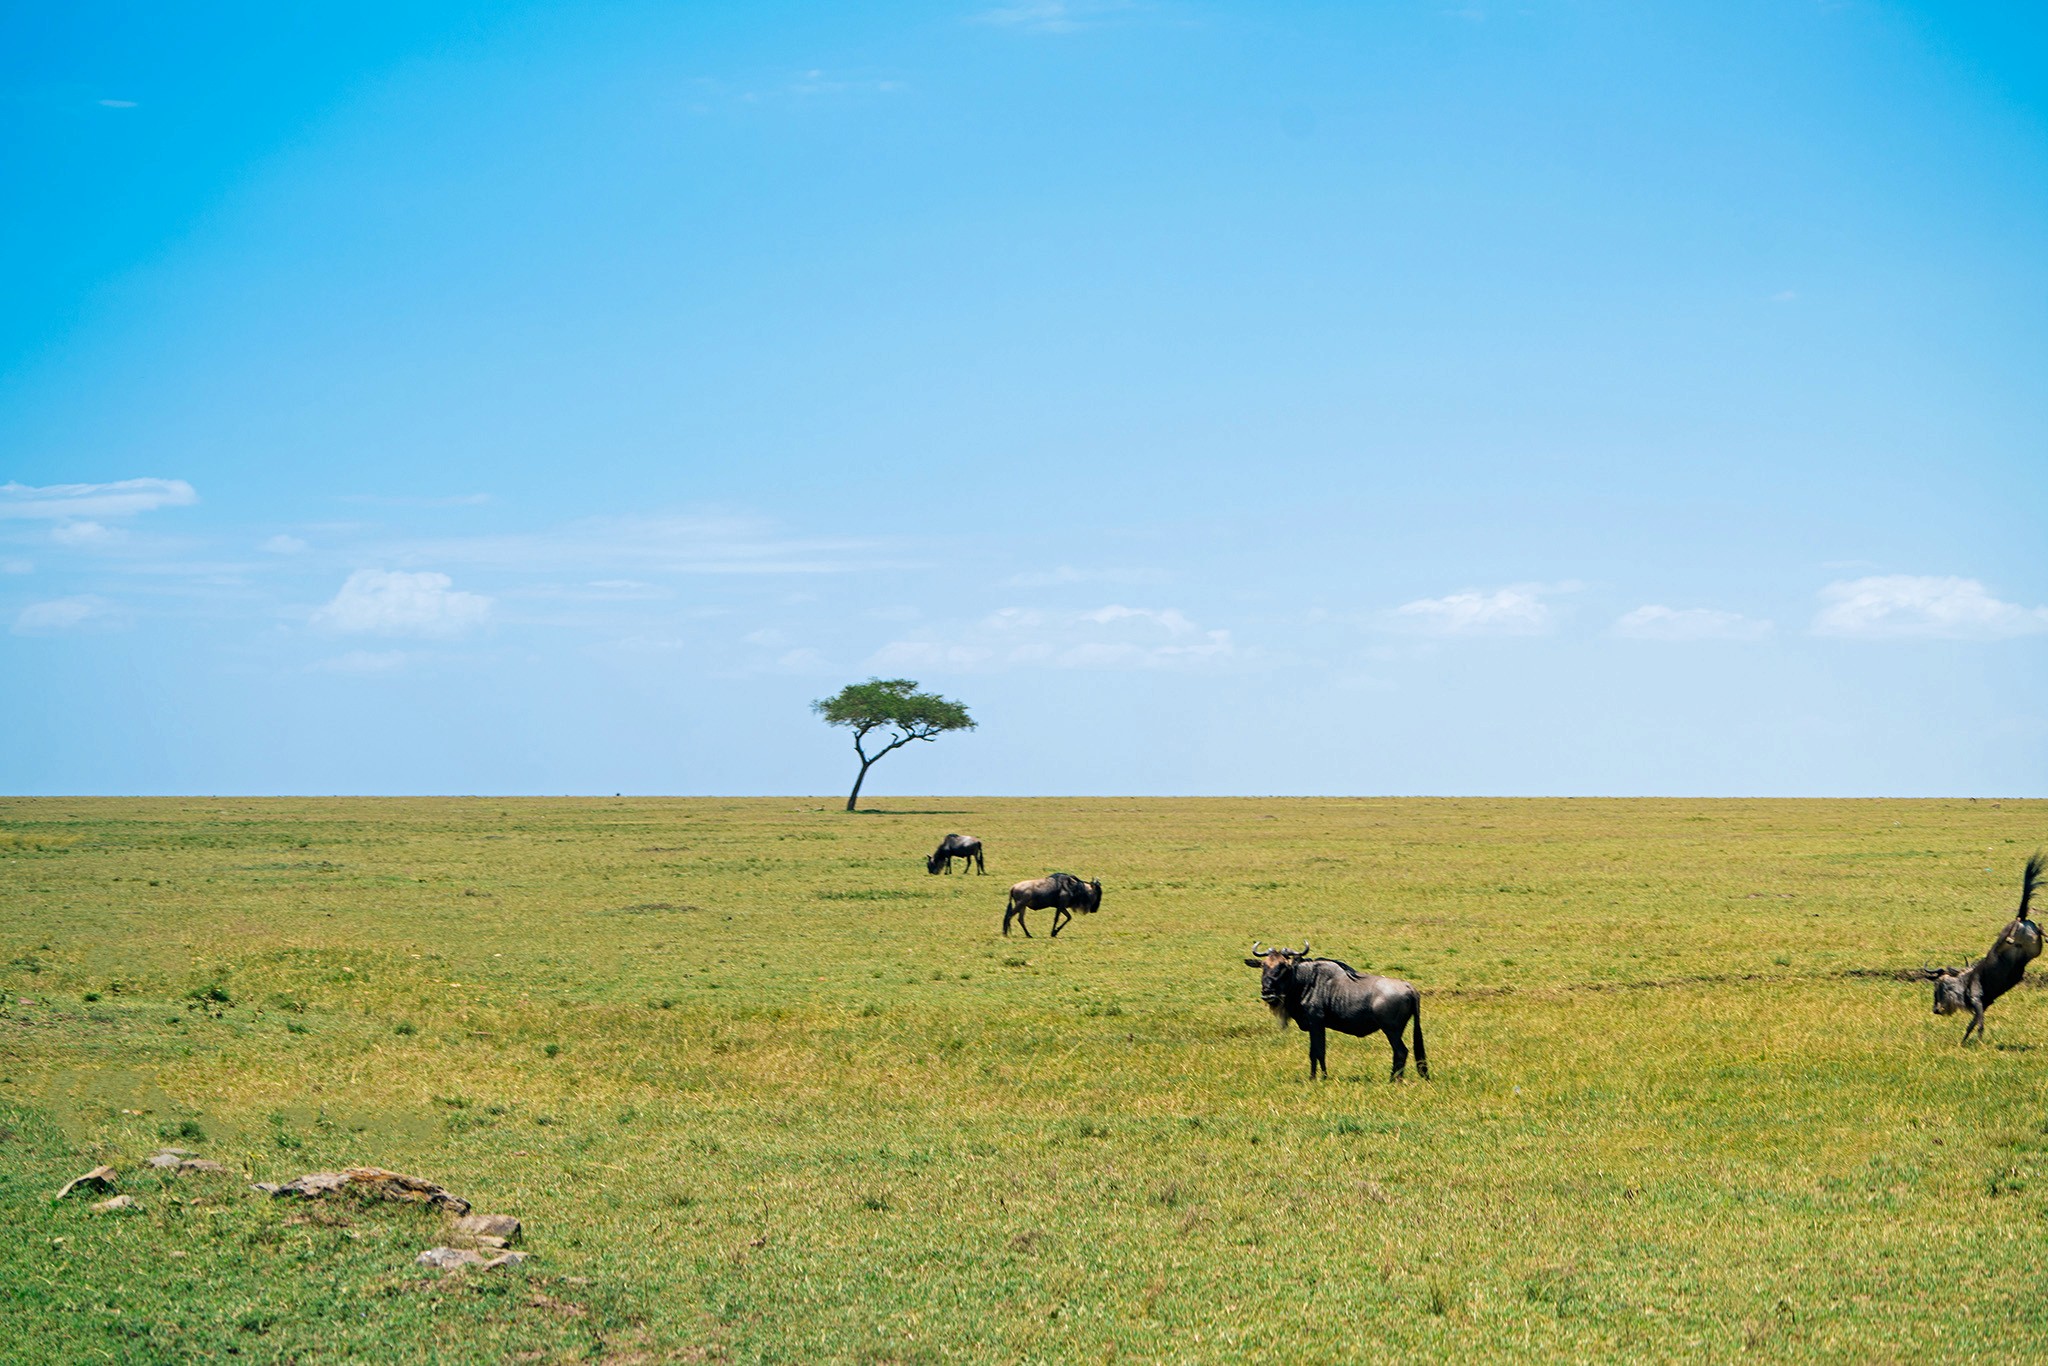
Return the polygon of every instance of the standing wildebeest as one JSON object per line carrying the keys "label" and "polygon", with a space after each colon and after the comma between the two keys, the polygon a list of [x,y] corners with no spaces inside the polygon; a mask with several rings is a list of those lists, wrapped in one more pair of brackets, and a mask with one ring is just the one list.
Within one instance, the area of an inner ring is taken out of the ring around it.
{"label": "standing wildebeest", "polygon": [[2029,903],[2048,860],[2039,850],[2025,863],[2021,900],[2014,918],[2005,925],[1989,953],[1965,970],[1940,969],[1935,979],[1934,1014],[1943,1016],[1965,1008],[1973,1014],[1962,1040],[1966,1043],[1974,1031],[1981,1038],[1986,1010],[2002,995],[2021,983],[2027,964],[2043,953],[2042,929],[2029,918]]}
{"label": "standing wildebeest", "polygon": [[1325,1030],[1363,1037],[1384,1031],[1392,1047],[1392,1080],[1399,1080],[1404,1071],[1409,1052],[1401,1037],[1406,1026],[1413,1020],[1414,1054],[1419,1074],[1426,1080],[1429,1076],[1419,1009],[1419,993],[1413,985],[1400,979],[1360,973],[1338,960],[1310,957],[1307,942],[1299,951],[1284,948],[1266,949],[1255,942],[1254,957],[1245,958],[1246,965],[1262,969],[1261,995],[1283,1030],[1289,1019],[1310,1035],[1309,1057],[1312,1080],[1319,1069],[1326,1078]]}
{"label": "standing wildebeest", "polygon": [[1099,880],[1085,881],[1070,873],[1056,872],[1045,877],[1014,884],[1009,891],[1008,904],[1003,923],[1003,934],[1008,936],[1013,918],[1028,938],[1032,936],[1023,914],[1030,909],[1049,907],[1054,909],[1052,936],[1056,937],[1060,930],[1077,913],[1094,913],[1100,909],[1103,888]]}
{"label": "standing wildebeest", "polygon": [[980,873],[985,873],[982,842],[979,838],[950,832],[941,842],[937,849],[927,860],[928,874],[950,873],[951,861],[956,858],[972,863]]}

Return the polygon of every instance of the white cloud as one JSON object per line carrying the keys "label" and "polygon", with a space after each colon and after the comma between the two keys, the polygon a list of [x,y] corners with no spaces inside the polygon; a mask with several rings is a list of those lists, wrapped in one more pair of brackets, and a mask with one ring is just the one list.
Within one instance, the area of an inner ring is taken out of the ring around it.
{"label": "white cloud", "polygon": [[127,532],[111,528],[100,523],[89,521],[65,521],[51,529],[50,535],[52,542],[69,547],[90,549],[106,547],[127,539]]}
{"label": "white cloud", "polygon": [[1100,625],[1107,625],[1120,622],[1150,622],[1173,636],[1182,636],[1195,632],[1194,624],[1180,612],[1174,609],[1158,610],[1131,608],[1119,605],[1112,605],[1079,614],[1081,619]]}
{"label": "white cloud", "polygon": [[1546,594],[1575,590],[1578,584],[1555,585],[1527,584],[1511,585],[1489,593],[1470,590],[1441,597],[1411,601],[1393,610],[1396,625],[1427,634],[1450,636],[1528,636],[1546,634],[1554,627],[1554,612],[1543,599]]}
{"label": "white cloud", "polygon": [[1815,635],[1867,639],[1999,639],[2048,632],[2048,607],[2029,608],[1995,599],[1980,581],[1952,576],[1881,575],[1831,583],[1819,592],[1824,605],[1810,627]]}
{"label": "white cloud", "polygon": [[313,623],[339,632],[442,637],[456,636],[485,622],[493,601],[487,596],[452,589],[452,579],[442,573],[366,570],[353,572],[332,601],[312,614]]}
{"label": "white cloud", "polygon": [[20,575],[33,572],[34,566],[32,562],[24,559],[7,559],[0,561],[0,574]]}
{"label": "white cloud", "polygon": [[1769,635],[1773,629],[1771,621],[1748,618],[1737,612],[1703,608],[1675,609],[1660,605],[1644,605],[1622,615],[1614,624],[1614,634],[1633,639],[1671,641],[1728,640],[1755,640]]}
{"label": "white cloud", "polygon": [[314,671],[360,676],[371,676],[391,673],[403,667],[409,657],[402,651],[369,651],[357,650],[310,665]]}
{"label": "white cloud", "polygon": [[0,484],[0,517],[68,519],[129,516],[165,507],[194,505],[199,499],[194,488],[186,481],[155,478],[139,478],[100,484],[66,484],[36,487],[15,483]]}
{"label": "white cloud", "polygon": [[19,635],[48,635],[77,630],[112,629],[127,624],[126,614],[110,602],[93,595],[77,595],[28,605],[19,613],[12,627],[13,633]]}
{"label": "white cloud", "polygon": [[1093,670],[1167,669],[1205,666],[1241,657],[1228,630],[1203,630],[1178,610],[1135,608],[1114,604],[1083,612],[1051,612],[1040,609],[1007,608],[996,611],[951,639],[901,639],[885,645],[868,660],[866,668],[974,671],[1008,668],[1047,668]]}
{"label": "white cloud", "polygon": [[271,554],[282,555],[295,555],[304,553],[310,548],[308,542],[298,537],[286,534],[276,534],[261,543],[260,549]]}

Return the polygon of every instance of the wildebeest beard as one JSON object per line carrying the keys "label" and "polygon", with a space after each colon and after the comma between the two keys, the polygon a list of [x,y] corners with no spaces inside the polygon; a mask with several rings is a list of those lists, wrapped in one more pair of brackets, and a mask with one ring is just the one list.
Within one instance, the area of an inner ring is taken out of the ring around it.
{"label": "wildebeest beard", "polygon": [[1285,1031],[1291,1021],[1283,1000],[1277,1000],[1267,1001],[1267,1003],[1279,1030]]}

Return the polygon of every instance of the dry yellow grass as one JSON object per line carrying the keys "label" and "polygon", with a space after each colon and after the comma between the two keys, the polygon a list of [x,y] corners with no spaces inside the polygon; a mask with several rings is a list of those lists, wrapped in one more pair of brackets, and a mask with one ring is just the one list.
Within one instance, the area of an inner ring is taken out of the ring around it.
{"label": "dry yellow grass", "polygon": [[[2048,834],[2048,803],[921,799],[850,817],[821,800],[0,801],[3,960],[1,1201],[28,1232],[0,1249],[0,1310],[31,1358],[162,1360],[239,1348],[244,1359],[530,1359],[1346,1361],[1381,1355],[1906,1358],[1952,1353],[2018,1361],[2048,1351],[2048,1302],[2035,1265],[2048,1163],[2040,996],[2023,990],[1994,1008],[1988,1047],[1963,1049],[1920,985],[1856,974],[1973,957],[2009,913],[2023,856]],[[183,1128],[200,1148],[264,1180],[354,1161],[412,1170],[528,1220],[537,1260],[516,1276],[445,1282],[408,1264],[432,1228],[395,1212],[362,1211],[350,1229],[290,1226],[231,1181],[191,1206],[193,1186],[142,1187],[145,1214],[115,1222],[43,1205],[54,1175],[89,1159],[131,1163]],[[1421,985],[1434,1082],[1387,1086],[1384,1042],[1332,1039],[1330,1082],[1308,1083],[1303,1035],[1275,1033],[1241,960],[1252,937],[1292,940]],[[1105,880],[1105,908],[1051,941],[998,935],[1007,884],[1057,867]],[[951,828],[986,839],[991,875],[927,877],[921,858]],[[165,1289],[171,1252],[207,1269],[183,1296]]]}

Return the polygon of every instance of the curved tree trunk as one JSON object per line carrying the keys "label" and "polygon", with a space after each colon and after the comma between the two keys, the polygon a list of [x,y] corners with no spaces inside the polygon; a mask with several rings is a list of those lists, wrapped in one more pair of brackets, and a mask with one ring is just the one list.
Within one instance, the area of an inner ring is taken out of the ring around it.
{"label": "curved tree trunk", "polygon": [[862,764],[846,804],[845,811],[850,812],[856,811],[856,802],[867,772],[875,760],[866,760]]}

